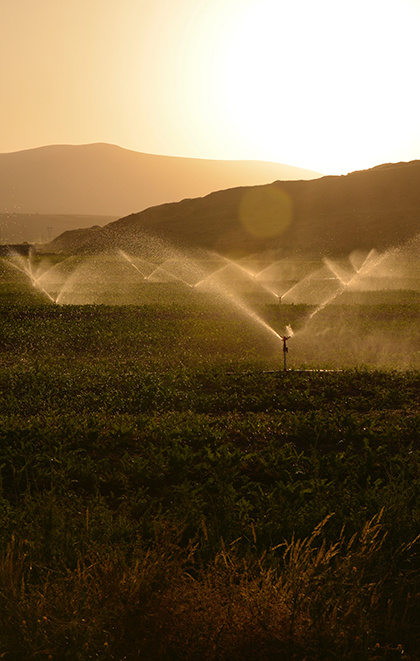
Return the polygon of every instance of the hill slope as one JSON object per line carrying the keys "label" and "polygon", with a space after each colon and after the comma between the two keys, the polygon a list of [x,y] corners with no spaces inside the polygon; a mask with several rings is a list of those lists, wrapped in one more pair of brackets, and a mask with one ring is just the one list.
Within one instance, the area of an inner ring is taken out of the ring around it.
{"label": "hill slope", "polygon": [[0,213],[0,244],[8,244],[28,242],[29,243],[44,243],[51,240],[66,231],[75,229],[86,228],[96,225],[102,226],[112,221],[118,219],[114,216],[43,214]]}
{"label": "hill slope", "polygon": [[237,188],[215,192],[206,197],[153,207],[113,222],[101,228],[63,234],[50,244],[53,249],[67,252],[78,251],[98,251],[119,247],[141,252],[144,232],[153,233],[178,246],[215,250],[227,254],[242,254],[269,249],[289,252],[308,251],[330,254],[347,253],[355,249],[382,249],[404,242],[420,232],[420,160],[407,163],[389,164],[339,177],[326,177],[309,181],[279,181],[269,185]]}
{"label": "hill slope", "polygon": [[187,197],[202,196],[219,189],[245,185],[264,184],[279,179],[306,179],[321,176],[317,173],[276,163],[249,161],[221,161],[184,158],[144,154],[107,144],[73,146],[66,145],[45,147],[0,155],[0,213],[104,215],[118,217],[167,202],[177,201]]}

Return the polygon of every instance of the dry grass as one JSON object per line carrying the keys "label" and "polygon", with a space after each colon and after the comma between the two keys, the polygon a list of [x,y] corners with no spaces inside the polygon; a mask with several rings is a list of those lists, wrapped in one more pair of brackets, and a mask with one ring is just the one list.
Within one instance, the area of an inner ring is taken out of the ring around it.
{"label": "dry grass", "polygon": [[211,562],[204,566],[196,559],[197,546],[192,543],[183,551],[177,543],[176,535],[164,534],[153,549],[145,553],[139,547],[130,561],[117,553],[103,557],[99,552],[87,556],[72,570],[54,571],[31,565],[28,549],[12,540],[0,563],[0,650],[7,659],[133,659],[158,660],[301,659],[416,659],[419,631],[415,624],[419,608],[419,596],[407,590],[416,583],[402,569],[413,566],[416,540],[387,558],[384,549],[386,534],[379,515],[368,522],[359,534],[347,539],[343,531],[335,543],[326,543],[323,535],[329,516],[305,539],[296,539],[268,551],[257,559],[245,559],[236,553],[236,543],[223,545]]}

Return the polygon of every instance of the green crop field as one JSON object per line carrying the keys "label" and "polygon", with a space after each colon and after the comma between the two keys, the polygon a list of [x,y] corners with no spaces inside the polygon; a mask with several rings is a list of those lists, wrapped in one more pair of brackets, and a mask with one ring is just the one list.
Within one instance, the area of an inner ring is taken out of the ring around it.
{"label": "green crop field", "polygon": [[[418,659],[420,646],[420,436],[419,309],[417,291],[371,292],[354,301],[350,291],[330,304],[280,303],[257,298],[254,291],[217,297],[171,281],[151,283],[137,304],[120,305],[135,280],[112,292],[113,303],[55,305],[50,289],[3,263],[0,273],[0,655],[7,659],[234,660]],[[288,342],[287,371],[283,370],[282,334],[289,328],[294,333]]]}

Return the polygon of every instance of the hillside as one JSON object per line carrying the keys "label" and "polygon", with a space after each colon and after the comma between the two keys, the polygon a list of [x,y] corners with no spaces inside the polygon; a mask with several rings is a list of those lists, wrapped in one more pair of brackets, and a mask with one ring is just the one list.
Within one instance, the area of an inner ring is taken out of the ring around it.
{"label": "hillside", "polygon": [[12,213],[0,213],[0,244],[21,243],[25,242],[32,243],[44,243],[55,238],[67,230],[88,228],[94,226],[102,226],[116,219],[115,216],[56,214],[34,214]]}
{"label": "hillside", "polygon": [[67,252],[78,251],[98,251],[119,247],[141,252],[144,232],[151,233],[179,246],[215,250],[225,254],[238,255],[267,249],[294,252],[310,251],[326,254],[343,254],[355,249],[383,249],[409,239],[420,232],[420,160],[407,163],[381,165],[369,170],[354,172],[344,176],[328,177],[307,181],[278,181],[270,185],[236,188],[215,192],[205,197],[152,207],[139,213],[122,218],[101,228],[63,234],[50,244],[51,249]]}
{"label": "hillside", "polygon": [[145,154],[106,144],[94,144],[74,146],[66,145],[45,147],[0,155],[0,213],[96,215],[119,217],[161,204],[204,195],[216,190],[246,185],[263,184],[280,179],[306,179],[321,176],[317,173],[276,163],[249,161],[226,161],[183,158]]}

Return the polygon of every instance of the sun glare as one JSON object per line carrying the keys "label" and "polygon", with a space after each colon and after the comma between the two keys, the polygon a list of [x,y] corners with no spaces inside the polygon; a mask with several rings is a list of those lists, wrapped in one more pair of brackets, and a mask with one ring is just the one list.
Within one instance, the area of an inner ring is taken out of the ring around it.
{"label": "sun glare", "polygon": [[283,3],[272,0],[244,4],[220,30],[219,49],[213,63],[213,90],[219,106],[219,113],[224,115],[230,131],[230,139],[247,146],[250,155],[263,154],[264,158],[332,170],[345,161],[357,163],[381,152],[385,142],[410,140],[403,125],[395,127],[396,117],[401,116],[401,106],[405,104],[405,111],[412,121],[419,105],[413,92],[410,63],[417,52],[416,23],[410,22],[408,6],[397,15],[392,10],[392,2],[356,1],[343,10],[343,5],[332,1]]}

